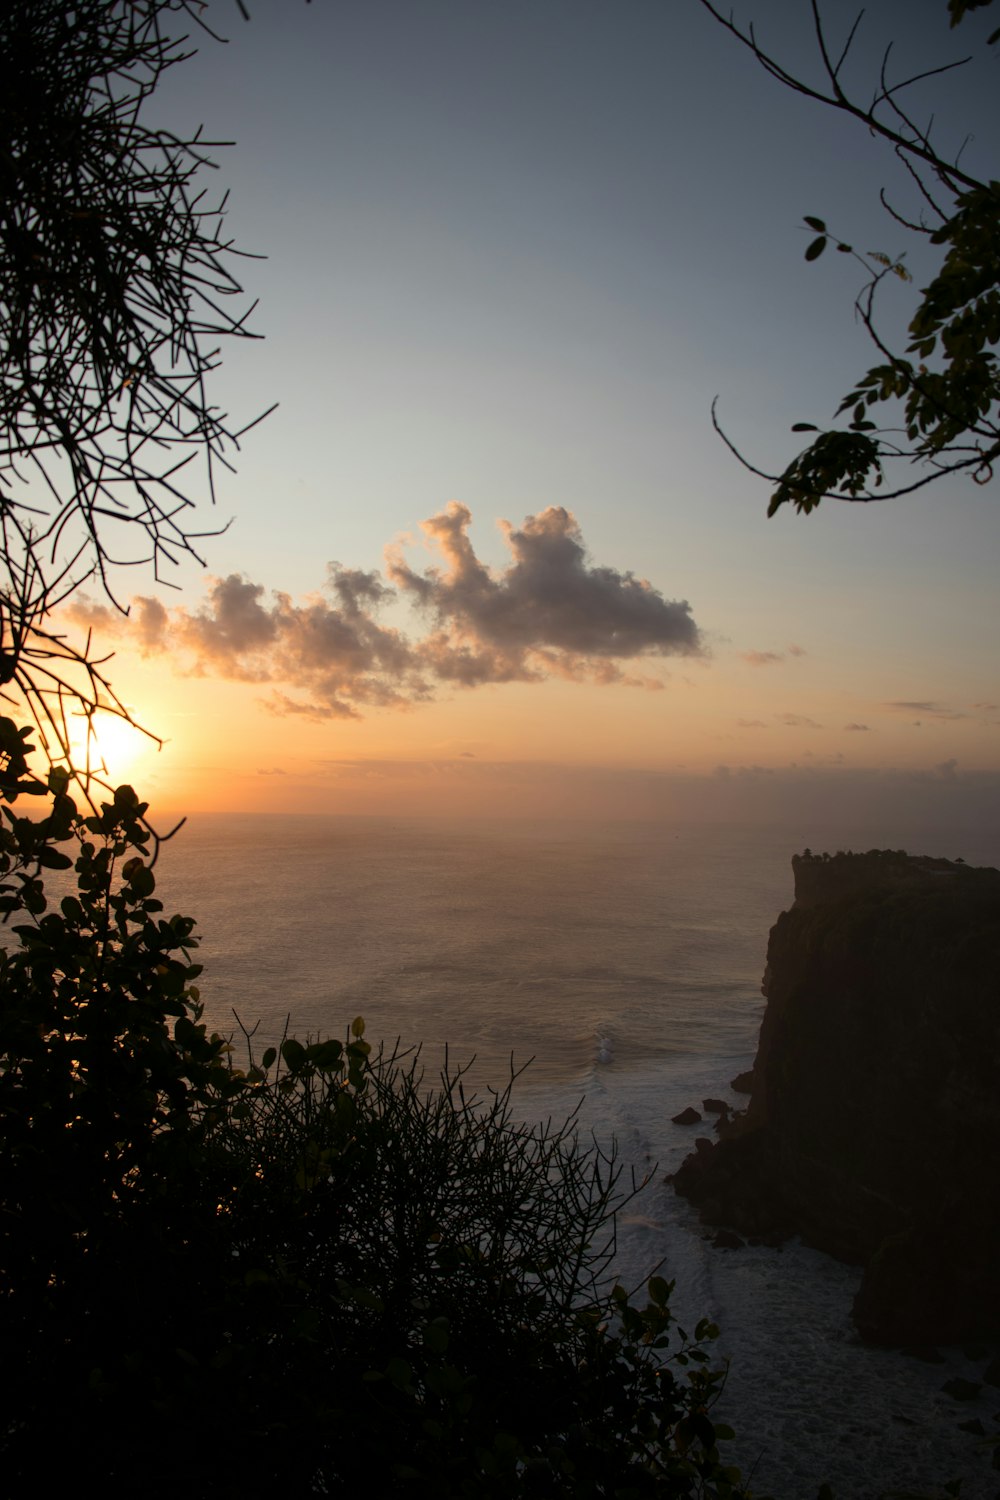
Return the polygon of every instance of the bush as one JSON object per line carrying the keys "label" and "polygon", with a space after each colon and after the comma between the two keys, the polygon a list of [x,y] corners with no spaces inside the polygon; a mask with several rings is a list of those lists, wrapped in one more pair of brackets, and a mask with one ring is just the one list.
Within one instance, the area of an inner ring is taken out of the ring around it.
{"label": "bush", "polygon": [[[510,1087],[481,1099],[466,1096],[461,1070],[445,1070],[437,1087],[427,1087],[418,1057],[370,1050],[359,1018],[345,1041],[286,1042],[240,1069],[202,1022],[192,921],[161,914],[145,805],[126,787],[94,814],[81,815],[55,771],[43,819],[18,818],[8,805],[0,838],[0,901],[17,945],[0,956],[0,1102],[3,1130],[1,1314],[8,1364],[19,1373],[0,1442],[8,1494],[73,1483],[88,1469],[103,1495],[246,1496],[279,1484],[286,1495],[325,1493],[360,1484],[409,1497],[741,1495],[739,1475],[721,1463],[709,1410],[723,1381],[700,1346],[717,1331],[704,1322],[691,1340],[671,1323],[670,1284],[654,1276],[642,1308],[608,1280],[617,1210],[630,1197],[613,1154],[579,1143],[574,1120],[532,1128],[514,1118]],[[17,758],[27,736],[3,720],[4,798],[43,790]],[[43,872],[73,869],[76,889],[51,908]]]}

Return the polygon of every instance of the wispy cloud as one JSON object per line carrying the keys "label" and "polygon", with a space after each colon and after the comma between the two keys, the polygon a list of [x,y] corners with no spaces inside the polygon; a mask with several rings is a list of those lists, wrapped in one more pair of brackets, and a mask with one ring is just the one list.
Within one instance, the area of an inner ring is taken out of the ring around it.
{"label": "wispy cloud", "polygon": [[765,650],[748,650],[740,653],[741,659],[749,665],[756,667],[765,667],[775,665],[784,661],[789,657],[795,658],[805,656],[807,652],[800,646],[791,642],[785,651]]}
{"label": "wispy cloud", "polygon": [[910,715],[919,714],[921,718],[918,723],[925,719],[943,722],[951,722],[969,717],[967,712],[953,708],[949,705],[927,700],[895,700],[884,703],[883,707],[890,712]]}
{"label": "wispy cloud", "polygon": [[784,660],[784,654],[771,651],[750,650],[741,653],[741,659],[748,664],[755,667],[762,667],[777,664]]}
{"label": "wispy cloud", "polygon": [[784,713],[775,715],[777,722],[786,727],[798,728],[821,729],[822,725],[808,716],[796,713]]}
{"label": "wispy cloud", "polygon": [[[420,572],[409,565],[399,544],[387,549],[386,576],[329,563],[323,591],[299,601],[235,574],[211,580],[206,599],[196,610],[168,610],[155,598],[134,599],[130,620],[79,595],[66,612],[79,624],[106,634],[124,634],[145,654],[170,653],[190,672],[273,686],[265,702],[277,713],[322,719],[359,717],[363,709],[406,706],[430,699],[440,687],[540,681],[556,676],[575,682],[660,690],[662,678],[624,666],[674,655],[704,655],[704,648],[688,602],[669,600],[646,579],[591,562],[576,518],[559,506],[528,517],[519,529],[504,521],[502,528],[512,560],[504,570],[490,569],[477,557],[468,534],[472,513],[454,502],[421,528],[440,561]],[[413,603],[430,628],[414,638],[382,621],[383,610],[401,597]]]}

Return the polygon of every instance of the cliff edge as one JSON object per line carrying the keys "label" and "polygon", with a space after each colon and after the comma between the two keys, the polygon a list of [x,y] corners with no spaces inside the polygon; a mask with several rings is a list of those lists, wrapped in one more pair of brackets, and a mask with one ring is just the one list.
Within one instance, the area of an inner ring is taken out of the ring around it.
{"label": "cliff edge", "polygon": [[863,1337],[885,1343],[952,1342],[1000,1330],[1000,871],[890,851],[816,856],[794,856],[795,902],[771,929],[763,988],[766,1000],[748,1110],[731,1123],[719,1143],[686,1159],[674,1186],[697,1205],[703,1220],[768,1240],[800,1233],[809,1244],[866,1267],[853,1312]]}

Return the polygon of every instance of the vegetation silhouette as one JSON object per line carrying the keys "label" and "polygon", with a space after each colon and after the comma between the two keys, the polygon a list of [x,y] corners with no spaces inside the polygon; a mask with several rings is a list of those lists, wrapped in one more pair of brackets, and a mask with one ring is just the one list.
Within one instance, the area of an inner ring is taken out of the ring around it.
{"label": "vegetation silhouette", "polygon": [[[447,1068],[430,1088],[417,1058],[371,1051],[359,1017],[345,1042],[286,1040],[240,1068],[202,1019],[193,921],[164,913],[151,864],[145,805],[125,786],[95,814],[77,810],[62,767],[49,773],[46,817],[16,816],[11,803],[39,789],[27,767],[27,733],[3,719],[5,821],[0,831],[0,904],[18,945],[0,953],[0,1111],[4,1137],[0,1227],[0,1335],[17,1383],[8,1393],[0,1444],[9,1495],[67,1486],[85,1470],[106,1495],[255,1495],[277,1485],[292,1496],[373,1482],[380,1493],[419,1496],[738,1496],[747,1492],[718,1447],[731,1433],[709,1416],[724,1381],[703,1347],[718,1331],[705,1321],[689,1336],[672,1321],[669,1283],[654,1275],[640,1306],[609,1280],[617,1212],[639,1185],[623,1186],[614,1153],[579,1144],[575,1119],[534,1127],[518,1122],[508,1087],[483,1099],[466,1096],[461,1071]],[[45,886],[73,873],[73,886],[55,903]]]}
{"label": "vegetation silhouette", "polygon": [[71,762],[70,712],[91,717],[98,707],[131,722],[90,642],[80,650],[52,627],[50,616],[85,580],[93,579],[118,609],[114,569],[147,564],[161,581],[184,553],[197,558],[200,532],[194,528],[191,465],[199,460],[212,502],[216,469],[227,467],[242,435],[212,403],[208,389],[222,340],[251,337],[232,244],[223,236],[225,197],[209,200],[199,175],[214,164],[199,129],[184,138],[146,124],[146,106],[166,73],[193,54],[177,22],[203,26],[203,7],[185,0],[85,0],[68,7],[59,0],[9,0],[0,29],[0,376],[0,684],[11,684],[37,727],[49,759]]}
{"label": "vegetation silhouette", "polygon": [[[713,425],[743,466],[774,485],[767,514],[772,517],[786,502],[807,514],[824,498],[864,503],[901,497],[949,476],[969,474],[978,485],[991,481],[1000,452],[1000,365],[992,350],[1000,340],[1000,181],[976,178],[961,167],[962,148],[952,159],[941,155],[931,139],[932,124],[921,126],[901,98],[911,86],[965,65],[969,58],[933,67],[895,82],[890,75],[891,48],[885,49],[871,101],[859,103],[846,92],[843,75],[864,15],[860,11],[842,43],[833,44],[818,0],[810,1],[823,82],[813,85],[791,73],[759,43],[753,25],[743,29],[711,0],[700,0],[705,9],[753,54],[770,75],[797,93],[854,118],[892,147],[918,197],[919,219],[897,210],[883,190],[881,201],[895,224],[939,247],[943,255],[937,273],[923,290],[909,325],[909,341],[902,352],[893,349],[879,330],[876,302],[886,277],[912,280],[902,257],[857,250],[822,219],[809,214],[804,221],[812,236],[804,257],[815,262],[830,245],[859,262],[867,278],[855,302],[856,313],[880,357],[842,398],[836,414],[847,424],[822,430],[812,422],[796,422],[791,431],[816,434],[780,475],[750,463],[723,431],[713,402]],[[993,4],[991,0],[948,0],[952,27],[971,10]],[[906,481],[899,469],[918,465],[924,473]],[[1000,41],[1000,28],[987,38],[987,47]],[[889,403],[889,414],[878,415],[883,403]]]}
{"label": "vegetation silhouette", "polygon": [[0,717],[0,908],[10,936],[0,953],[0,1325],[9,1379],[0,1442],[7,1494],[76,1488],[83,1473],[106,1496],[315,1494],[350,1485],[403,1496],[732,1497],[749,1492],[718,1446],[732,1434],[710,1414],[725,1380],[704,1349],[718,1331],[704,1321],[689,1336],[672,1321],[669,1283],[654,1275],[638,1305],[609,1278],[616,1212],[631,1194],[613,1154],[579,1144],[573,1118],[556,1127],[520,1124],[508,1090],[469,1099],[459,1070],[428,1086],[417,1059],[371,1050],[359,1018],[345,1040],[296,1041],[237,1066],[228,1042],[204,1023],[194,920],[165,912],[156,890],[157,839],[139,795],[73,763],[66,715],[104,708],[128,718],[90,644],[78,651],[52,627],[51,612],[89,577],[114,597],[113,565],[164,566],[197,549],[185,465],[227,463],[240,435],[208,400],[219,339],[248,336],[247,312],[225,313],[223,299],[240,293],[218,219],[195,184],[207,144],[146,129],[141,111],[166,70],[190,54],[176,23],[202,24],[202,7],[180,0],[12,0],[0,29],[2,440],[0,444],[0,685],[36,728]]}
{"label": "vegetation silhouette", "polygon": [[198,180],[208,143],[147,128],[142,111],[166,71],[192,54],[178,24],[203,25],[203,6],[181,0],[11,0],[0,28],[0,344],[0,689],[30,725],[0,717],[0,909],[10,937],[0,953],[0,1329],[9,1373],[0,1444],[7,1494],[71,1490],[84,1472],[105,1496],[317,1494],[348,1485],[413,1496],[743,1495],[739,1472],[723,1463],[709,1411],[724,1381],[702,1347],[717,1331],[703,1322],[691,1338],[672,1324],[669,1283],[653,1276],[640,1306],[608,1278],[617,1210],[630,1198],[613,1154],[579,1144],[575,1119],[532,1129],[514,1118],[509,1087],[482,1100],[466,1097],[460,1070],[427,1086],[418,1059],[371,1051],[359,1018],[345,1042],[293,1039],[238,1068],[227,1041],[204,1024],[194,920],[164,913],[154,871],[159,842],[138,794],[73,761],[69,716],[104,709],[129,720],[90,641],[79,651],[53,627],[51,613],[90,577],[116,602],[113,568],[146,563],[157,573],[197,546],[186,465],[203,460],[208,490],[240,439],[208,397],[221,338],[248,337],[247,311],[225,312],[225,299],[240,294],[217,202],[209,208]]}

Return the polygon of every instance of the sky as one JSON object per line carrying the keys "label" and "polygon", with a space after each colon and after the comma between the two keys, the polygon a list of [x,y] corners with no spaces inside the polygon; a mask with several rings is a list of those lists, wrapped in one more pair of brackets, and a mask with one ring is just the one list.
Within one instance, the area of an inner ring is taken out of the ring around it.
{"label": "sky", "polygon": [[[950,479],[882,506],[823,504],[814,515],[766,517],[768,485],[742,469],[711,428],[712,399],[732,440],[764,470],[781,470],[797,450],[794,421],[824,422],[874,356],[851,311],[863,274],[847,256],[804,262],[809,213],[863,248],[906,254],[919,286],[927,252],[879,207],[880,187],[913,212],[913,192],[889,150],[859,125],[782,89],[692,0],[253,0],[249,25],[223,0],[207,12],[229,42],[200,39],[198,56],[172,71],[149,108],[150,121],[232,142],[205,183],[209,197],[228,191],[227,234],[258,255],[238,267],[261,339],[226,348],[212,398],[240,426],[276,401],[279,408],[249,433],[202,526],[228,528],[200,544],[205,566],[179,566],[171,590],[131,570],[122,585],[134,601],[128,623],[86,588],[69,625],[116,653],[110,675],[134,715],[167,742],[160,753],[107,735],[108,765],[158,806],[181,810],[728,819],[844,816],[889,806],[930,821],[995,822],[1000,811],[1000,685],[996,668],[998,489]],[[935,139],[973,170],[995,174],[999,58],[981,55],[989,14],[949,33],[943,0],[878,0],[865,15],[848,77],[861,98],[872,90],[886,43],[898,76],[974,52],[969,69],[919,86],[913,108],[935,119]],[[795,73],[816,76],[806,0],[745,0],[735,11]],[[915,290],[892,283],[882,306],[889,334],[904,328]],[[832,36],[842,36],[855,8],[833,0],[824,9]]]}

